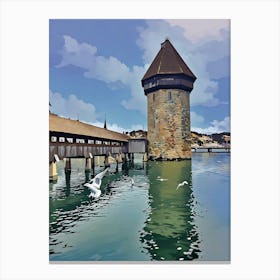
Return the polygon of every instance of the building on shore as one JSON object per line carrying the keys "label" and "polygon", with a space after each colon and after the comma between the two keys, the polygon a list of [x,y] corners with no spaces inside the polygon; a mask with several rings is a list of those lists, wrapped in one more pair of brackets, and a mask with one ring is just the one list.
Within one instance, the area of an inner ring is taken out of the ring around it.
{"label": "building on shore", "polygon": [[147,71],[141,81],[144,92],[147,97],[148,115],[148,154],[150,159],[174,160],[175,159],[191,159],[191,142],[190,119],[190,96],[196,77],[181,57],[169,40],[167,39],[161,44],[161,48]]}

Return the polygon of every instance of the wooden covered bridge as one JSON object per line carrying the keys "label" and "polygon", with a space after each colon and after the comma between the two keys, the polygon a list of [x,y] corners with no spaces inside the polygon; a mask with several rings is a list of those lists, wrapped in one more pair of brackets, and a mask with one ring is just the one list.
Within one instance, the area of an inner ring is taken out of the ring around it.
{"label": "wooden covered bridge", "polygon": [[118,163],[134,157],[134,153],[142,153],[145,160],[147,156],[147,143],[146,139],[141,139],[131,138],[129,135],[116,132],[103,128],[98,127],[76,120],[69,119],[58,116],[51,113],[49,115],[49,163],[50,167],[49,172],[51,181],[57,179],[56,161],[63,159],[66,159],[65,164],[65,170],[71,170],[71,158],[86,158],[86,169],[94,169],[94,156],[105,156],[105,165],[109,164],[108,160],[109,156],[114,157]]}

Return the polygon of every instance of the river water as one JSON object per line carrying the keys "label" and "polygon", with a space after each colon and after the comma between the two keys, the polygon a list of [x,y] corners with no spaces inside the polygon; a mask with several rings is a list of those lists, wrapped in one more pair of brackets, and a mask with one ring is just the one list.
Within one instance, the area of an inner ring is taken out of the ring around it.
{"label": "river water", "polygon": [[[188,161],[167,161],[163,162],[151,161],[143,163],[140,158],[135,158],[134,163],[121,166],[111,165],[109,173],[103,178],[101,188],[102,194],[99,200],[95,201],[88,197],[90,191],[83,186],[87,177],[84,170],[85,162],[81,159],[73,159],[71,177],[64,174],[64,161],[58,162],[58,169],[59,177],[57,183],[50,183],[49,190],[49,261],[152,261],[230,261],[230,153],[193,153],[192,160]],[[105,167],[97,167],[96,172],[102,171]]]}

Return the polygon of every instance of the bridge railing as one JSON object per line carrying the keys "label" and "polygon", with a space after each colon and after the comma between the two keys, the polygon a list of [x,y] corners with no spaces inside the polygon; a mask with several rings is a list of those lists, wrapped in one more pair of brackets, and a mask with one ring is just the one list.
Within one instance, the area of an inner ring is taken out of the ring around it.
{"label": "bridge railing", "polygon": [[122,145],[122,146],[98,144],[80,143],[53,142],[49,142],[49,160],[50,162],[54,160],[54,157],[55,153],[60,159],[67,158],[81,158],[86,157],[86,158],[90,157],[90,153],[93,156],[110,155],[119,154],[128,152],[128,145],[126,144]]}

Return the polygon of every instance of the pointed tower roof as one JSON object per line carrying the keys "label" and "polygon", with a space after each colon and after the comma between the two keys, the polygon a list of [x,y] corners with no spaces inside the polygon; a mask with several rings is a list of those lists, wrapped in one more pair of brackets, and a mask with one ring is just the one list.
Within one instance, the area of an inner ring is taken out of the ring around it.
{"label": "pointed tower roof", "polygon": [[171,43],[167,38],[161,45],[161,48],[147,71],[142,79],[142,84],[143,86],[143,81],[152,77],[156,75],[167,74],[183,74],[194,80],[196,79],[196,76],[195,76],[179,54]]}

